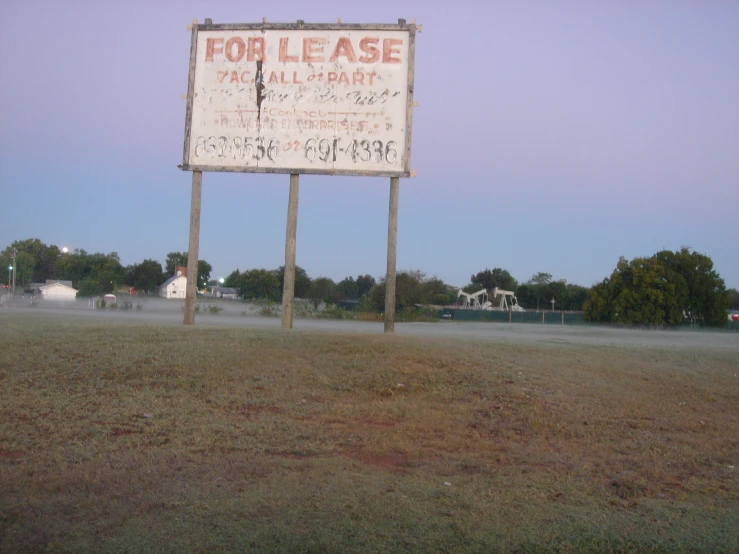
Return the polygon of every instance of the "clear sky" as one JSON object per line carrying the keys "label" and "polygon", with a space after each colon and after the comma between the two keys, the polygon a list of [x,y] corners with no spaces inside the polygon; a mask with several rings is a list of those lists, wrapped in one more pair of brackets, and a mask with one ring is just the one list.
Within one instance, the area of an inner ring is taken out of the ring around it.
{"label": "clear sky", "polygon": [[[401,180],[397,269],[419,269],[460,287],[468,283],[471,273],[500,266],[523,282],[539,270],[587,287],[610,275],[621,255],[629,259],[688,246],[711,257],[728,287],[739,288],[739,2],[731,0],[637,2],[377,0],[370,2],[273,0],[269,2],[165,0],[113,2],[70,0],[0,0],[3,26],[0,45],[0,249],[17,239],[38,238],[47,243],[95,252],[118,252],[124,265],[152,258],[163,263],[168,252],[188,249],[191,174],[176,169],[182,158],[190,40],[186,27],[194,18],[218,23],[291,22],[299,19],[315,22],[396,23],[398,18],[416,19],[423,31],[417,35],[412,160],[417,177]],[[385,274],[389,178],[306,176],[301,178],[296,261],[311,277]],[[204,173],[200,257],[213,264],[213,278],[249,268],[274,268],[283,264],[289,175]]]}

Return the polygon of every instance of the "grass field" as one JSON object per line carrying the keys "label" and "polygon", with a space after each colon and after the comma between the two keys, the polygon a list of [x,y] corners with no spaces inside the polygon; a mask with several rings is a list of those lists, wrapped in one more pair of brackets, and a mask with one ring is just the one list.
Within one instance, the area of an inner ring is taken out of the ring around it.
{"label": "grass field", "polygon": [[71,319],[56,315],[0,315],[0,551],[5,552],[499,552],[739,552],[739,349],[661,348],[554,344],[536,345],[325,332],[169,325]]}

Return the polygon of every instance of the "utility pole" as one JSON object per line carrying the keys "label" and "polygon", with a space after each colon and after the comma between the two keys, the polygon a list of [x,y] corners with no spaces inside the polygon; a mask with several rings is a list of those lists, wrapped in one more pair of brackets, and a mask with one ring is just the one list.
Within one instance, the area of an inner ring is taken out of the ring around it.
{"label": "utility pole", "polygon": [[11,259],[12,259],[12,280],[11,297],[12,301],[15,301],[15,293],[16,279],[17,265],[16,261],[17,253],[17,249],[13,248]]}

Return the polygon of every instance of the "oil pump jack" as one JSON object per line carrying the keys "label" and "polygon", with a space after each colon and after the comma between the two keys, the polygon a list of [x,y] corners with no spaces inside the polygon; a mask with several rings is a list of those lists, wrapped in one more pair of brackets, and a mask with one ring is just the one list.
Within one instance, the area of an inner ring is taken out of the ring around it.
{"label": "oil pump jack", "polygon": [[514,292],[500,289],[496,286],[492,292],[491,297],[494,301],[500,295],[500,302],[498,308],[490,308],[493,309],[497,309],[505,311],[526,311],[518,303],[517,299]]}
{"label": "oil pump jack", "polygon": [[462,308],[485,309],[485,306],[489,304],[487,301],[488,296],[486,288],[474,293],[466,293],[461,289],[458,290],[458,298],[462,298]]}

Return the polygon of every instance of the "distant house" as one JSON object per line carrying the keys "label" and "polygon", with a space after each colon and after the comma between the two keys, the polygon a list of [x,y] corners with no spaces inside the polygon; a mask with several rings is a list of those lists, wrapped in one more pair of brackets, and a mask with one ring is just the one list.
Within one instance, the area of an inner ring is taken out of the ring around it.
{"label": "distant house", "polygon": [[46,281],[46,285],[57,283],[59,283],[67,286],[71,288],[73,288],[73,284],[71,280],[59,280],[47,279]]}
{"label": "distant house", "polygon": [[214,298],[234,299],[238,299],[238,292],[235,288],[225,287],[221,287],[217,286],[212,288],[212,293]]}
{"label": "distant house", "polygon": [[71,280],[58,280],[48,279],[43,283],[30,283],[26,284],[23,288],[24,292],[40,295],[41,293],[41,288],[47,285],[53,284],[57,283],[62,284],[70,288],[74,288]]}
{"label": "distant house", "polygon": [[159,289],[159,296],[165,298],[170,299],[174,298],[179,299],[184,299],[186,294],[187,278],[180,271],[176,275],[170,278],[161,285]]}
{"label": "distant house", "polygon": [[40,288],[44,286],[49,283],[28,283],[24,288],[24,292],[29,293],[36,294],[40,294]]}
{"label": "distant house", "polygon": [[78,291],[63,282],[52,282],[45,285],[40,286],[39,289],[42,299],[47,300],[65,300],[74,301]]}

